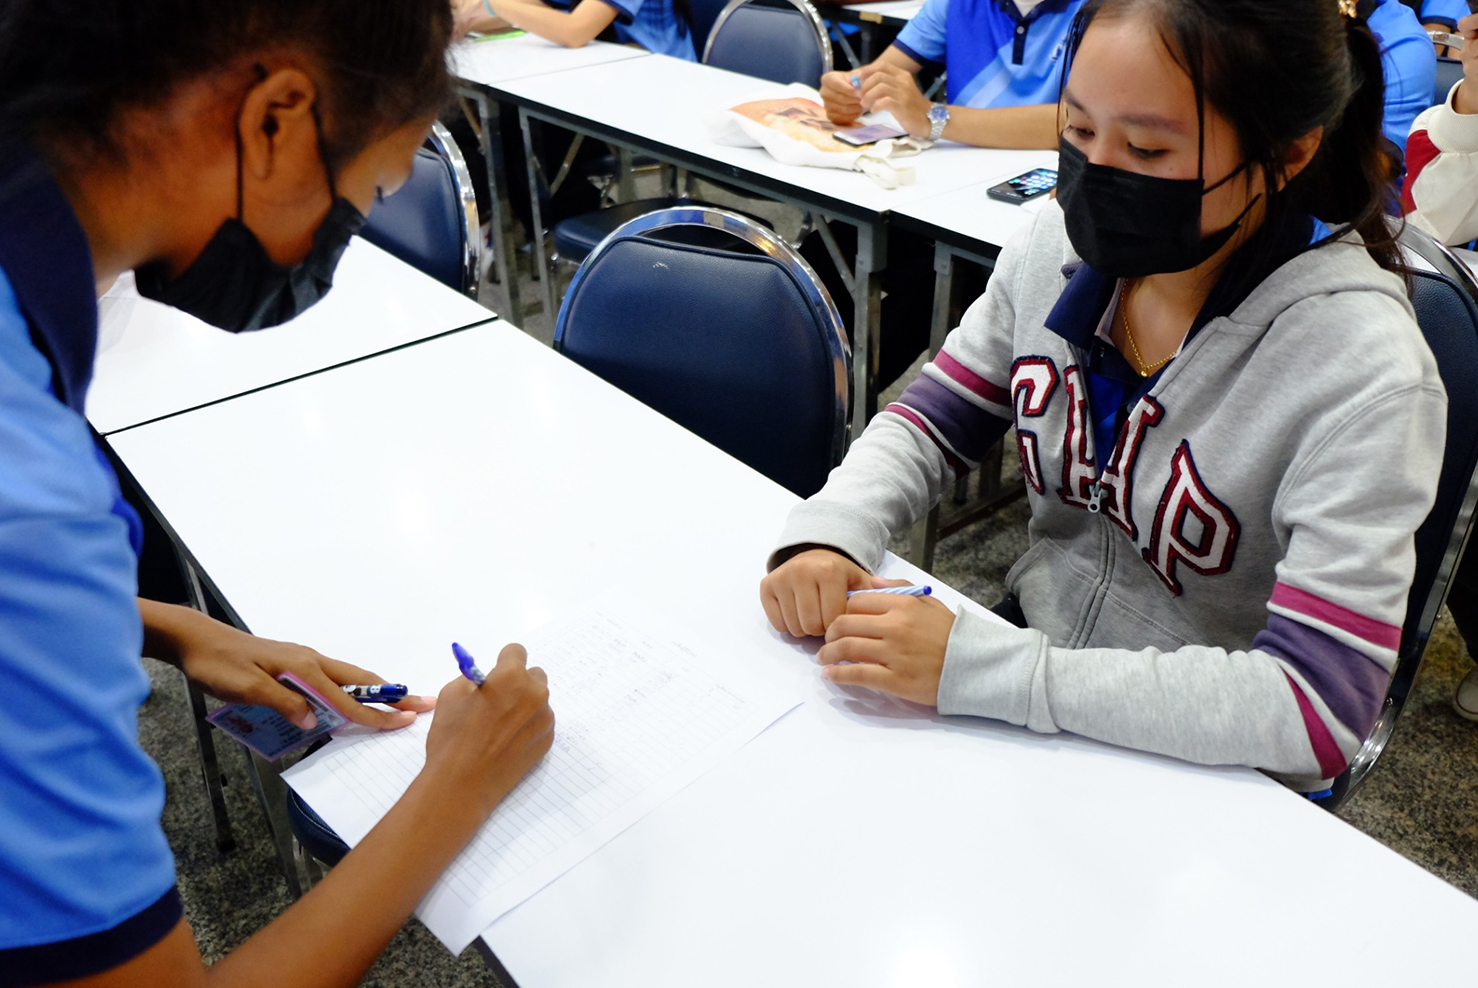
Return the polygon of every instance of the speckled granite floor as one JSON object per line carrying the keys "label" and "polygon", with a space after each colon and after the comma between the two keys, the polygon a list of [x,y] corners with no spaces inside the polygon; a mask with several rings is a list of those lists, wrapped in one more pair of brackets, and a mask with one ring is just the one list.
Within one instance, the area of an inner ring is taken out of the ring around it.
{"label": "speckled granite floor", "polygon": [[[1462,720],[1451,709],[1450,696],[1473,662],[1444,611],[1392,742],[1365,784],[1341,809],[1343,819],[1469,894],[1478,897],[1478,725]],[[263,818],[247,780],[241,750],[224,739],[218,744],[230,783],[225,791],[239,846],[224,857],[215,850],[208,806],[200,780],[181,678],[175,670],[146,659],[155,688],[140,715],[140,740],[164,770],[168,794],[163,825],[177,857],[180,889],[188,916],[207,961],[216,960],[289,906],[290,901]],[[933,570],[942,580],[988,605],[1001,598],[1005,573],[1026,546],[1026,505],[1021,501],[994,518],[941,543]],[[377,988],[469,988],[499,985],[473,948],[454,958],[414,918],[395,939],[363,984]],[[547,343],[552,337],[552,320],[540,312],[524,317],[524,329]],[[535,299],[534,286],[524,281],[525,299]],[[797,218],[781,214],[774,217],[789,227]]]}

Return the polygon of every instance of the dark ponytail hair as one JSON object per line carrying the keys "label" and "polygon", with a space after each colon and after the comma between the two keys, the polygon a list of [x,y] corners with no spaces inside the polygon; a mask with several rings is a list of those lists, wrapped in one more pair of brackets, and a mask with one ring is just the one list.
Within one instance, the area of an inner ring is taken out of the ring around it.
{"label": "dark ponytail hair", "polygon": [[360,153],[377,134],[439,111],[452,92],[445,56],[453,25],[449,0],[97,0],[79,5],[46,0],[0,0],[0,150],[22,143],[34,143],[54,165],[94,154],[122,157],[116,125],[123,110],[160,104],[181,83],[204,75],[257,52],[298,50],[324,73],[319,85],[326,151],[331,169]]}
{"label": "dark ponytail hair", "polygon": [[[1358,231],[1372,257],[1386,270],[1404,271],[1391,220],[1399,159],[1382,132],[1385,92],[1379,45],[1364,21],[1372,4],[1365,0],[1355,18],[1344,14],[1341,0],[1092,0],[1082,9],[1075,34],[1078,40],[1095,17],[1145,12],[1157,26],[1168,51],[1188,73],[1203,111],[1208,104],[1229,121],[1239,138],[1244,159],[1262,171],[1268,190],[1283,188],[1269,197],[1266,223],[1273,224],[1297,212],[1312,215],[1334,227],[1334,239],[1351,230]],[[1320,126],[1324,135],[1315,156],[1300,173],[1284,185],[1284,155],[1297,140]]]}

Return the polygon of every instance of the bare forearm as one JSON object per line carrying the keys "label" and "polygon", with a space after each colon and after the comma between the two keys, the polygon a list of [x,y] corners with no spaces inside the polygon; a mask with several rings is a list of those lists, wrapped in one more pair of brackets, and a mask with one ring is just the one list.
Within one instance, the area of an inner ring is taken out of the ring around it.
{"label": "bare forearm", "polygon": [[564,46],[574,48],[581,47],[590,42],[616,18],[616,10],[600,0],[584,0],[568,13],[547,6],[539,0],[492,0],[493,9],[512,25]]}
{"label": "bare forearm", "polygon": [[188,634],[192,624],[211,620],[191,608],[138,598],[137,603],[144,629],[143,654],[177,666],[181,665],[180,652],[180,641]]}
{"label": "bare forearm", "polygon": [[218,988],[270,984],[275,988],[344,988],[357,984],[426,893],[475,832],[490,809],[424,773],[365,839],[307,895],[209,971],[209,984]]}
{"label": "bare forearm", "polygon": [[974,146],[1017,149],[1054,149],[1058,147],[1057,108],[1053,103],[1026,106],[987,108],[951,107],[949,120],[942,135],[945,139]]}
{"label": "bare forearm", "polygon": [[890,45],[871,65],[895,66],[900,68],[915,76],[922,69],[922,65],[897,47]]}

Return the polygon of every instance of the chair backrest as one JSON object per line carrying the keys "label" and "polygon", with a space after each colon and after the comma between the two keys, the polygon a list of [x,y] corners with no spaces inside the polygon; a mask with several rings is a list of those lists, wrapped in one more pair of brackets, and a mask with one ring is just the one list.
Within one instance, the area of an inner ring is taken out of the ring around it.
{"label": "chair backrest", "polygon": [[1379,719],[1345,773],[1336,782],[1332,798],[1324,804],[1333,808],[1353,791],[1381,754],[1408,695],[1438,613],[1468,538],[1478,497],[1473,477],[1478,466],[1478,339],[1478,282],[1468,268],[1432,237],[1408,225],[1399,237],[1403,248],[1435,270],[1413,270],[1410,296],[1421,330],[1435,358],[1448,395],[1445,452],[1433,508],[1415,535],[1416,564],[1396,667]]}
{"label": "chair backrest", "polygon": [[691,27],[695,54],[701,57],[706,50],[708,39],[716,22],[730,0],[688,0],[692,16]]}
{"label": "chair backrest", "polygon": [[818,13],[808,0],[730,0],[718,16],[707,39],[702,55],[705,64],[781,83],[800,83],[819,88],[821,76],[832,69],[832,50],[827,30]]}
{"label": "chair backrest", "polygon": [[796,493],[806,497],[818,490],[845,452],[850,398],[851,354],[840,315],[818,277],[793,249],[768,229],[736,213],[694,206],[658,210],[624,224],[598,245],[575,274],[556,321],[555,348],[599,376]]}
{"label": "chair backrest", "polygon": [[1435,106],[1445,102],[1453,86],[1464,77],[1462,62],[1455,58],[1437,57],[1435,90],[1432,105]]}
{"label": "chair backrest", "polygon": [[436,122],[426,146],[417,151],[411,174],[400,190],[375,205],[361,233],[364,238],[443,283],[476,299],[478,292],[482,243],[475,193],[465,160],[448,131]]}

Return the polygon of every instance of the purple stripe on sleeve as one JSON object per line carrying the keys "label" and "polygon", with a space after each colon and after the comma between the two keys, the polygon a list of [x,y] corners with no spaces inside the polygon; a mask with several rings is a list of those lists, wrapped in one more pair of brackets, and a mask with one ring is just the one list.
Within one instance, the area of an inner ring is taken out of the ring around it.
{"label": "purple stripe on sleeve", "polygon": [[1266,628],[1257,635],[1252,646],[1281,658],[1298,672],[1340,722],[1358,737],[1365,738],[1373,725],[1383,704],[1391,673],[1359,651],[1316,629],[1276,614],[1271,614]]}
{"label": "purple stripe on sleeve", "polygon": [[927,419],[945,441],[964,458],[975,463],[980,462],[991,447],[1004,433],[1009,426],[1009,421],[985,411],[934,379],[921,375],[910,384],[899,398],[899,402],[915,410]]}

